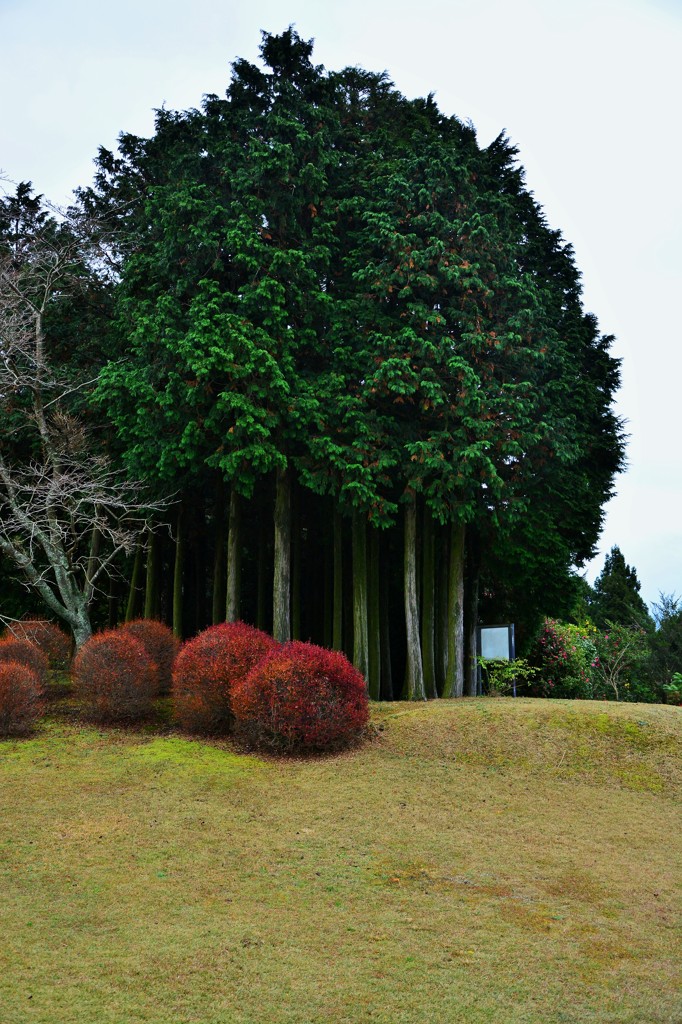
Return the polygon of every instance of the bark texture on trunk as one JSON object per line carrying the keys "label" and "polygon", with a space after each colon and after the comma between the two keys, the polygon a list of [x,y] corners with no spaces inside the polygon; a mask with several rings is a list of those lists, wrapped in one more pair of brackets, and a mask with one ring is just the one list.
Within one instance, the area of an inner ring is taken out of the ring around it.
{"label": "bark texture on trunk", "polygon": [[83,608],[75,610],[71,619],[71,625],[76,652],[92,635],[92,629],[87,609]]}
{"label": "bark texture on trunk", "polygon": [[291,612],[290,603],[291,581],[291,490],[289,469],[277,469],[276,474],[276,489],[274,525],[273,615],[273,634],[275,639],[281,642],[285,642],[291,639]]}
{"label": "bark texture on trunk", "polygon": [[217,625],[223,621],[226,608],[226,578],[225,523],[226,517],[224,488],[221,484],[218,488],[216,506],[216,525],[214,547],[212,590],[212,624]]}
{"label": "bark texture on trunk", "polygon": [[404,559],[404,594],[407,650],[406,655],[406,695],[409,700],[426,700],[419,626],[417,567],[417,514],[415,497],[413,493],[405,508]]}
{"label": "bark texture on trunk", "polygon": [[339,651],[343,650],[343,519],[339,511],[335,509],[333,521],[333,614],[332,645],[333,649]]}
{"label": "bark texture on trunk", "polygon": [[300,493],[296,483],[292,480],[292,576],[291,601],[292,639],[301,640],[301,577],[302,567],[301,506]]}
{"label": "bark texture on trunk", "polygon": [[333,598],[334,594],[333,577],[333,537],[332,544],[325,543],[324,552],[324,572],[323,576],[324,582],[323,639],[324,646],[331,649],[333,645],[332,641],[333,637]]}
{"label": "bark texture on trunk", "polygon": [[380,584],[379,571],[380,549],[380,535],[378,530],[369,528],[368,559],[368,691],[370,699],[379,700],[381,687],[381,634],[380,611]]}
{"label": "bark texture on trunk", "polygon": [[386,566],[382,564],[384,560],[380,556],[380,615],[381,643],[381,700],[394,700],[393,688],[390,631],[390,581]]}
{"label": "bark texture on trunk", "polygon": [[449,569],[448,624],[448,667],[443,697],[462,697],[464,689],[464,550],[465,530],[464,525],[453,521],[451,528]]}
{"label": "bark texture on trunk", "polygon": [[158,573],[157,569],[158,553],[158,537],[152,532],[148,532],[145,590],[144,615],[145,619],[153,619],[157,617],[157,581]]}
{"label": "bark texture on trunk", "polygon": [[480,569],[477,539],[473,531],[467,530],[467,554],[466,620],[467,643],[466,648],[466,691],[469,696],[475,696],[479,693],[478,640],[478,613],[480,578]]}
{"label": "bark texture on trunk", "polygon": [[368,615],[367,560],[367,525],[364,513],[354,512],[352,523],[353,592],[353,663],[367,681],[369,670]]}
{"label": "bark texture on trunk", "polygon": [[137,599],[138,591],[142,569],[142,549],[140,545],[136,551],[134,560],[129,592],[126,606],[125,621],[128,622],[135,618],[137,606]]}
{"label": "bark texture on trunk", "polygon": [[423,516],[422,539],[422,585],[421,608],[421,643],[425,692],[429,699],[437,698],[438,694],[436,676],[435,637],[436,597],[435,562],[435,528],[430,510],[425,506]]}
{"label": "bark texture on trunk", "polygon": [[227,551],[226,589],[225,618],[227,622],[233,622],[238,620],[240,615],[241,545],[241,499],[233,486],[230,493]]}
{"label": "bark texture on trunk", "polygon": [[269,624],[267,620],[268,612],[268,564],[267,553],[268,549],[264,526],[261,521],[258,533],[257,587],[257,598],[256,621],[257,629],[267,630]]}
{"label": "bark texture on trunk", "polygon": [[173,583],[173,630],[175,637],[183,638],[183,579],[184,557],[184,527],[182,505],[178,512],[176,528],[176,538]]}
{"label": "bark texture on trunk", "polygon": [[437,684],[439,694],[443,694],[447,677],[448,655],[448,628],[449,624],[448,607],[449,585],[449,527],[441,527],[438,532],[438,541],[437,545],[438,557],[438,581],[436,654],[437,660]]}

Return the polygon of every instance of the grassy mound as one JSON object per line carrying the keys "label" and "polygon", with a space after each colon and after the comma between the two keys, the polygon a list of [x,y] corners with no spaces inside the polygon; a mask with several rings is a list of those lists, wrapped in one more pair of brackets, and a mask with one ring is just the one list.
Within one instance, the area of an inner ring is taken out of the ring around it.
{"label": "grassy mound", "polygon": [[564,1024],[666,1024],[681,1017],[677,980],[675,862],[679,856],[680,710],[671,707],[511,700],[474,700],[426,705],[384,704],[374,710],[377,740],[360,750],[329,758],[289,761],[244,757],[225,745],[123,731],[81,728],[54,719],[33,739],[0,744],[0,867],[4,911],[0,1003],[4,1022],[135,1024],[317,1024],[322,1022]]}

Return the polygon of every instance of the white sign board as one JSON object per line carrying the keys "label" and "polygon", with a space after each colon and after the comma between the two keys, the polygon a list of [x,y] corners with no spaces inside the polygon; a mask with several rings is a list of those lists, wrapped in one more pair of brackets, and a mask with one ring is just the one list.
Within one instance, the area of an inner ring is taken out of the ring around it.
{"label": "white sign board", "polygon": [[484,659],[509,660],[513,659],[512,638],[509,625],[497,626],[481,627],[480,631],[481,639],[481,654]]}

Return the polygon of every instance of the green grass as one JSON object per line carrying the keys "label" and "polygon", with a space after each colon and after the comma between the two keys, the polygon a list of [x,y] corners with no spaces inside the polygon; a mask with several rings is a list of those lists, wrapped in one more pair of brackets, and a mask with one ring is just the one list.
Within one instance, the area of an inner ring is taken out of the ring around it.
{"label": "green grass", "polygon": [[680,709],[659,706],[513,700],[467,700],[429,705],[382,704],[374,710],[377,738],[360,750],[329,758],[287,761],[243,756],[226,744],[208,744],[174,735],[81,727],[65,713],[50,719],[32,739],[0,743],[0,1018],[4,1024],[191,1024],[316,1024],[322,1022],[433,1024],[670,1024],[682,1020],[675,927],[680,917],[675,884],[679,879]]}

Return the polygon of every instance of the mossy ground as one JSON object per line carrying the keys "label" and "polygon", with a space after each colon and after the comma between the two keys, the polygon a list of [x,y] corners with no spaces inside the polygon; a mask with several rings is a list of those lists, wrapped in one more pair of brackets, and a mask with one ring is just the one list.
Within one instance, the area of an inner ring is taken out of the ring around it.
{"label": "mossy ground", "polygon": [[0,886],[3,918],[0,951],[0,1017],[4,1024],[312,1024],[338,1022],[482,1024],[669,1024],[682,1020],[676,939],[679,856],[680,709],[657,706],[513,700],[466,700],[421,706],[381,705],[373,711],[378,737],[358,750],[328,758],[292,760],[246,756],[224,744],[137,731],[95,729],[55,715],[30,739],[0,743]]}

